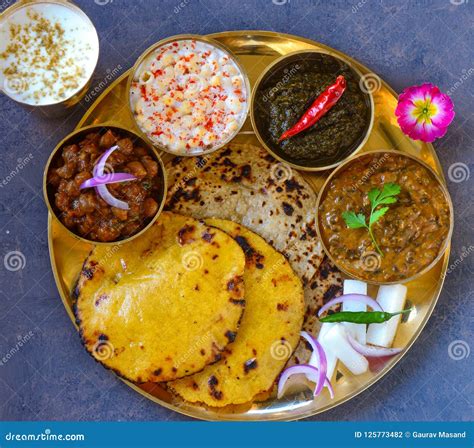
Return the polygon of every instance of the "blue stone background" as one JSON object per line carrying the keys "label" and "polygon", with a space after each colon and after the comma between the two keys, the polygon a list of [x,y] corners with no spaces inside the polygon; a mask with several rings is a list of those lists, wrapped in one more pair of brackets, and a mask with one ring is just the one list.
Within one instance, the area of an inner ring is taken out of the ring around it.
{"label": "blue stone background", "polygon": [[[272,30],[305,36],[341,50],[363,62],[400,92],[404,87],[426,81],[434,82],[452,95],[456,109],[456,117],[445,138],[435,144],[446,174],[452,172],[448,184],[455,206],[455,226],[451,261],[457,265],[448,276],[437,307],[422,335],[402,361],[377,384],[349,402],[314,418],[320,420],[472,420],[474,391],[472,353],[472,300],[474,196],[473,181],[473,96],[474,0],[402,0],[318,1],[280,0],[270,1],[172,0],[168,1],[80,0],[79,4],[93,20],[99,32],[101,51],[93,87],[119,65],[124,72],[145,48],[163,37],[180,33],[210,33],[227,30],[254,29]],[[130,389],[99,365],[84,351],[59,298],[50,268],[47,241],[47,213],[41,193],[43,167],[54,145],[72,130],[88,106],[85,101],[64,119],[50,119],[39,113],[29,113],[2,95],[0,101],[0,180],[5,180],[18,164],[18,159],[32,153],[33,159],[0,188],[0,255],[3,260],[10,251],[19,251],[25,256],[26,266],[16,271],[9,271],[0,262],[0,359],[16,346],[18,339],[32,331],[30,340],[0,368],[0,420],[182,420],[187,418],[152,403]],[[456,342],[462,351],[450,355],[449,346]],[[10,2],[5,0],[0,7],[5,8]]]}

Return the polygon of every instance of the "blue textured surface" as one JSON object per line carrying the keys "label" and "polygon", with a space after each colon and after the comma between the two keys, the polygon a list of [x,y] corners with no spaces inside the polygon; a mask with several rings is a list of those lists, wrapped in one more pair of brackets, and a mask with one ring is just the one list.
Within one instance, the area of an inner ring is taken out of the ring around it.
{"label": "blue textured surface", "polygon": [[[95,86],[120,64],[122,72],[131,66],[138,55],[150,44],[166,36],[186,32],[203,33],[243,29],[263,29],[303,35],[346,52],[370,67],[399,91],[410,85],[430,80],[452,94],[456,109],[456,117],[445,138],[435,145],[446,174],[450,173],[448,184],[455,206],[455,226],[451,262],[457,264],[448,276],[437,307],[422,335],[403,361],[373,387],[349,402],[314,418],[318,420],[473,420],[473,362],[469,355],[472,336],[474,250],[473,233],[473,174],[468,179],[473,163],[473,92],[474,4],[467,0],[409,1],[329,1],[267,0],[255,1],[181,0],[168,1],[82,0],[77,2],[95,22],[101,41],[101,54],[94,80]],[[85,353],[58,296],[49,264],[47,241],[47,211],[40,194],[44,163],[56,143],[71,131],[89,104],[85,102],[67,118],[51,120],[39,113],[31,114],[3,96],[0,100],[1,157],[0,162],[0,256],[4,259],[10,251],[21,251],[27,263],[22,268],[11,272],[0,262],[0,360],[9,353],[9,360],[0,363],[0,420],[181,420],[186,419],[145,399],[123,384]],[[18,159],[31,153],[35,157],[18,170]],[[454,354],[449,348],[456,340],[461,351]],[[29,334],[28,340],[20,348],[18,341]]]}

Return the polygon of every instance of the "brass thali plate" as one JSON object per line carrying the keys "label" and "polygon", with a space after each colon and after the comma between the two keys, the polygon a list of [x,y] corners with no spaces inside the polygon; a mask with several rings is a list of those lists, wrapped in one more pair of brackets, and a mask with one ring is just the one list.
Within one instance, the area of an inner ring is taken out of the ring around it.
{"label": "brass thali plate", "polygon": [[[368,85],[374,86],[375,118],[373,129],[363,151],[382,149],[396,149],[418,157],[430,166],[444,179],[441,166],[432,145],[411,140],[400,131],[394,113],[397,101],[396,93],[366,67],[342,53],[319,43],[292,35],[263,31],[235,31],[209,35],[226,46],[235,54],[246,69],[252,86],[264,68],[279,56],[300,50],[311,49],[321,50],[347,60],[366,76]],[[218,410],[180,401],[158,384],[137,385],[124,381],[129,386],[149,399],[167,408],[195,418],[209,420],[293,420],[308,417],[340,405],[368,388],[394,367],[404,354],[389,361],[377,372],[371,371],[359,376],[354,376],[339,364],[337,376],[333,382],[336,396],[332,401],[325,392],[314,400],[311,393],[302,391],[280,400],[271,397],[265,401]],[[48,220],[48,238],[51,263],[58,290],[68,313],[74,323],[71,292],[84,260],[93,246],[73,238],[50,214]],[[408,299],[414,307],[407,320],[400,326],[393,346],[409,348],[419,336],[435,306],[442,287],[449,259],[449,246],[445,254],[430,271],[408,284]],[[77,128],[88,125],[109,123],[128,128],[135,128],[127,108],[127,72],[111,84],[92,105],[78,124]],[[235,140],[241,143],[259,144],[252,130],[249,118]],[[330,171],[301,173],[317,192]],[[161,154],[165,163],[172,156]]]}

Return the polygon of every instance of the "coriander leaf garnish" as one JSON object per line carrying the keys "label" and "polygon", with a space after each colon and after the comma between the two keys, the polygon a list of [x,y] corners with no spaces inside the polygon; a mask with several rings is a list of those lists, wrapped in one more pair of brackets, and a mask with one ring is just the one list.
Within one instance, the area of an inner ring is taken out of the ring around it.
{"label": "coriander leaf garnish", "polygon": [[377,243],[372,230],[372,225],[377,222],[380,218],[384,216],[389,209],[389,207],[382,207],[378,209],[376,208],[381,205],[392,204],[396,202],[401,189],[399,185],[395,183],[388,183],[384,185],[382,190],[374,188],[369,191],[368,196],[371,206],[371,210],[369,218],[369,224],[367,224],[365,215],[361,213],[356,213],[352,211],[346,211],[341,214],[348,228],[356,229],[359,228],[366,228],[378,253],[383,257],[383,253]]}

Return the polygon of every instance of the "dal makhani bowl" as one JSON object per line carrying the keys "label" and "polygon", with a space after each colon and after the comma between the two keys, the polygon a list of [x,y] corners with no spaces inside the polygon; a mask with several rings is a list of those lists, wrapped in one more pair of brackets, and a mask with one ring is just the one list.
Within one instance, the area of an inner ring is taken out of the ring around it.
{"label": "dal makhani bowl", "polygon": [[363,154],[351,159],[339,167],[331,174],[322,188],[318,200],[318,232],[327,253],[337,266],[347,274],[361,280],[377,284],[404,283],[417,277],[435,265],[447,248],[453,228],[453,210],[448,191],[434,171],[427,165],[415,157],[395,151],[376,151]]}

